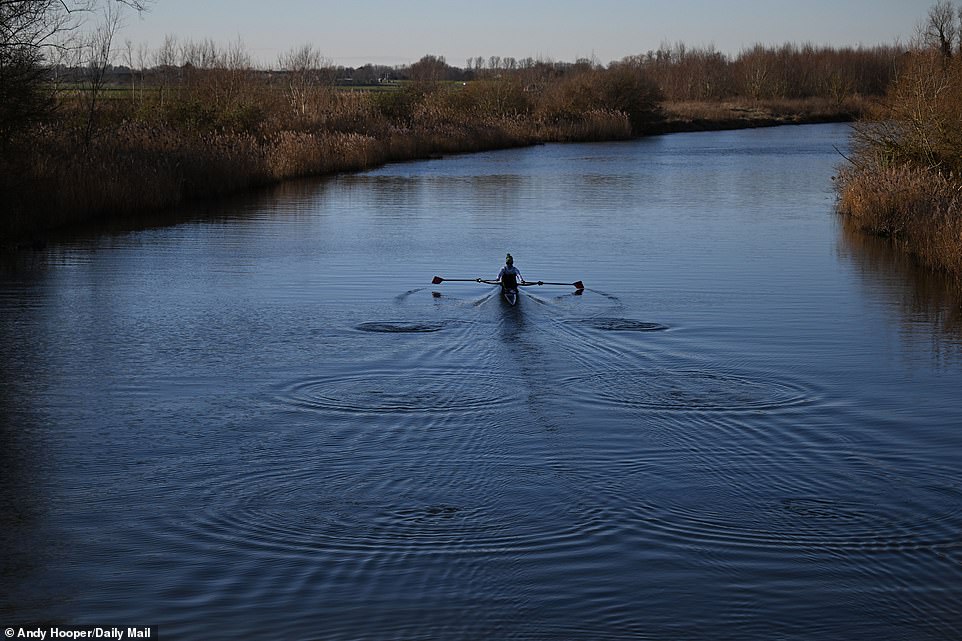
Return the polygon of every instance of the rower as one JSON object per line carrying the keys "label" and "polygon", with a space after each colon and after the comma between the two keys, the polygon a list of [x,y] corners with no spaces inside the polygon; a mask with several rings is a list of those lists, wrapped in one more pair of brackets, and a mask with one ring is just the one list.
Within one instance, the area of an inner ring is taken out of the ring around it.
{"label": "rower", "polygon": [[525,282],[520,272],[513,264],[513,258],[509,252],[505,260],[505,265],[500,271],[497,278],[503,289],[512,290],[517,290],[519,283]]}

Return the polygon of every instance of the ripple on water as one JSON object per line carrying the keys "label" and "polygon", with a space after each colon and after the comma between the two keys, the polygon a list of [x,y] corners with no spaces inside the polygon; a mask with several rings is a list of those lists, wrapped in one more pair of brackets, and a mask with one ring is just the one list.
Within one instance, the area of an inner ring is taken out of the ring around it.
{"label": "ripple on water", "polygon": [[663,331],[669,329],[668,326],[657,323],[645,322],[632,319],[612,317],[595,317],[586,319],[567,321],[597,330],[602,331],[633,332],[648,332]]}
{"label": "ripple on water", "polygon": [[[439,472],[452,482],[396,489],[387,497],[358,482],[357,471],[349,464],[334,469],[318,462],[300,461],[265,468],[211,482],[203,510],[180,516],[163,529],[163,536],[201,546],[214,542],[220,548],[316,559],[318,554],[348,554],[363,559],[383,558],[394,553],[424,553],[428,554],[555,553],[585,547],[619,527],[611,516],[589,506],[573,506],[563,499],[539,506],[537,517],[532,517],[529,506],[502,498],[515,491],[512,478],[496,474],[466,474],[462,466],[453,465]],[[552,478],[532,479],[528,480],[551,490]]]}
{"label": "ripple on water", "polygon": [[544,552],[582,547],[615,524],[601,519],[589,524],[583,519],[568,517],[529,519],[525,513],[500,512],[479,506],[425,505],[383,506],[355,504],[305,510],[282,509],[251,506],[217,510],[210,509],[195,522],[180,522],[178,526],[187,530],[182,534],[194,542],[207,539],[242,549],[267,551],[293,556],[337,552],[384,555],[393,552],[421,552],[435,554],[486,554],[492,552]]}
{"label": "ripple on water", "polygon": [[648,369],[642,370],[614,370],[598,372],[564,379],[565,386],[573,389],[583,403],[602,407],[672,411],[725,412],[773,410],[804,404],[812,400],[812,392],[801,384],[764,375],[754,376],[742,373],[696,369]]}
{"label": "ripple on water", "polygon": [[639,522],[644,523],[646,537],[704,541],[726,546],[748,546],[760,548],[807,548],[841,552],[899,550],[930,550],[936,553],[956,547],[957,532],[962,528],[962,508],[942,501],[933,501],[926,487],[916,486],[901,489],[906,500],[883,503],[883,497],[834,497],[802,496],[757,502],[722,501],[700,504],[660,506],[637,516]]}
{"label": "ripple on water", "polygon": [[442,322],[431,323],[421,322],[415,322],[411,323],[401,322],[389,322],[391,321],[377,322],[373,321],[361,323],[355,327],[360,331],[376,333],[431,333],[440,331],[446,327],[448,323]]}
{"label": "ripple on water", "polygon": [[518,382],[505,374],[474,370],[453,369],[447,370],[397,371],[392,370],[359,372],[337,375],[321,376],[293,382],[279,391],[278,400],[284,405],[298,409],[359,414],[426,414],[470,412],[493,408],[506,409],[519,403]]}

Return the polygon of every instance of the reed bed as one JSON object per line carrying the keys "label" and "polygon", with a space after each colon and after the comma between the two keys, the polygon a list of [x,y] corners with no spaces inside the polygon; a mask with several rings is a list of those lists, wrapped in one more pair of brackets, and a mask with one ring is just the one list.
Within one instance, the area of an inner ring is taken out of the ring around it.
{"label": "reed bed", "polygon": [[415,83],[393,92],[341,92],[329,87],[314,87],[309,99],[293,105],[285,87],[267,85],[253,77],[228,92],[219,73],[206,78],[195,71],[189,81],[105,102],[96,114],[87,113],[80,97],[66,98],[55,120],[26,132],[0,159],[0,185],[7,196],[8,214],[0,218],[0,233],[9,238],[34,235],[54,227],[102,216],[130,216],[296,177],[362,170],[396,161],[549,142],[622,139],[641,134],[649,114],[656,111],[657,93],[640,74],[621,74],[617,82],[647,89],[634,103],[619,102],[614,90],[605,92],[606,77],[600,72],[555,84],[550,92],[529,93],[514,81],[491,80],[458,87],[437,83]]}
{"label": "reed bed", "polygon": [[900,248],[916,256],[924,265],[950,274],[958,284],[962,286],[962,185],[954,178],[926,168],[903,165],[864,165],[842,169],[838,177],[839,187],[839,210],[865,232],[889,238]]}
{"label": "reed bed", "polygon": [[861,96],[849,96],[839,100],[822,97],[766,99],[730,99],[710,101],[667,101],[663,104],[664,116],[662,127],[664,131],[682,131],[687,130],[745,128],[777,125],[851,121],[866,114],[871,108],[872,102]]}
{"label": "reed bed", "polygon": [[364,66],[354,69],[330,66],[310,44],[280,55],[276,69],[255,69],[243,45],[166,38],[158,51],[138,50],[139,64],[134,66],[132,46],[127,46],[125,67],[113,67],[109,41],[115,23],[102,25],[103,47],[92,46],[54,69],[40,55],[46,36],[39,30],[33,42],[0,41],[0,58],[13,63],[20,83],[3,85],[8,99],[0,103],[0,184],[5,204],[0,216],[0,246],[9,238],[37,234],[64,223],[98,217],[128,216],[289,178],[366,169],[387,162],[548,142],[617,140],[656,133],[846,119],[863,108],[862,96],[880,96],[904,64],[901,47],[831,48],[808,45],[756,46],[731,57],[709,48],[690,48],[681,43],[604,65],[584,58],[572,63],[498,57],[472,59],[464,70],[448,65],[442,57],[428,55],[407,67]]}
{"label": "reed bed", "polygon": [[[317,69],[289,70],[278,75],[232,65],[230,56],[205,64],[200,58],[154,68],[148,76],[133,77],[130,89],[111,91],[110,99],[95,101],[79,88],[62,92],[52,118],[0,140],[0,183],[7,211],[0,218],[0,239],[39,235],[56,226],[99,217],[128,217],[291,178],[368,169],[389,162],[542,143],[620,140],[665,131],[729,128],[843,119],[860,108],[852,94],[834,102],[825,97],[782,98],[767,90],[762,97],[738,97],[735,83],[706,100],[677,98],[666,106],[663,98],[673,85],[665,74],[676,67],[688,73],[698,57],[680,53],[652,58],[628,58],[605,69],[584,61],[574,65],[531,64],[518,68],[475,69],[471,81],[412,80],[382,91],[342,91],[320,79]],[[885,59],[886,52],[876,52],[873,59]]]}
{"label": "reed bed", "polygon": [[864,231],[889,238],[900,248],[918,258],[923,264],[951,275],[958,284],[962,284],[962,125],[962,61],[958,56],[948,57],[936,50],[920,50],[908,55],[902,66],[902,72],[886,97],[872,112],[872,119],[860,123],[855,127],[854,151],[850,164],[841,170],[838,178],[839,210]]}

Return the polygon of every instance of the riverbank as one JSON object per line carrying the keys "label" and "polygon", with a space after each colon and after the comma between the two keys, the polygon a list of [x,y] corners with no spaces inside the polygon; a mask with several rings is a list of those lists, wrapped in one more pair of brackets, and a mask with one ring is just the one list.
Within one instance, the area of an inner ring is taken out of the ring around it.
{"label": "riverbank", "polygon": [[854,121],[871,107],[867,100],[857,97],[849,97],[839,101],[821,98],[793,99],[707,101],[697,102],[688,101],[668,102],[663,105],[664,118],[654,129],[659,133],[669,133],[728,130],[802,124],[813,124]]}
{"label": "riverbank", "polygon": [[3,220],[2,236],[20,247],[31,247],[52,230],[96,219],[135,217],[294,178],[366,170],[392,162],[553,142],[614,141],[649,135],[850,120],[863,106],[851,100],[834,105],[823,99],[766,101],[668,102],[655,109],[650,99],[634,112],[588,105],[576,112],[488,113],[452,108],[448,104],[422,96],[416,110],[407,104],[402,118],[389,110],[398,108],[396,96],[378,112],[366,111],[362,96],[339,95],[328,109],[337,120],[318,127],[271,125],[256,132],[237,127],[184,127],[167,120],[132,118],[125,108],[113,114],[114,125],[103,124],[100,134],[79,142],[72,133],[49,126],[35,132],[30,145],[4,158],[7,166],[0,179],[10,212]]}
{"label": "riverbank", "polygon": [[839,211],[850,219],[851,223],[864,232],[889,239],[896,248],[914,256],[921,264],[934,270],[946,272],[955,282],[957,286],[962,287],[962,185],[952,177],[927,168],[907,165],[892,165],[863,164],[845,168],[838,175]]}
{"label": "riverbank", "polygon": [[123,123],[111,136],[103,136],[77,147],[52,132],[38,137],[29,151],[7,157],[0,183],[9,210],[0,225],[0,236],[19,245],[30,245],[52,230],[97,219],[134,217],[302,177],[321,176],[371,169],[388,163],[523,146],[546,142],[630,139],[631,128],[623,113],[599,112],[579,122],[533,132],[511,119],[488,120],[457,127],[389,127],[380,132],[304,131],[280,131],[265,137],[242,132],[199,132],[157,128],[139,123]]}
{"label": "riverbank", "polygon": [[5,215],[0,216],[0,239],[34,238],[58,227],[104,217],[129,217],[291,179],[363,170],[398,161],[551,142],[625,139],[645,134],[650,124],[659,120],[661,93],[638,66],[622,66],[612,69],[589,69],[566,75],[534,91],[515,79],[494,79],[455,84],[428,80],[408,83],[389,91],[342,91],[290,73],[280,79],[245,68],[180,69],[176,75],[155,78],[148,84],[107,95],[91,91],[60,92],[58,108],[50,117],[4,138],[0,162],[0,193],[4,194]]}
{"label": "riverbank", "polygon": [[948,274],[962,287],[962,127],[962,61],[957,57],[947,57],[939,50],[921,50],[906,56],[902,73],[874,115],[856,125],[851,163],[840,171],[837,183],[840,213],[850,218],[852,223],[865,232],[890,239],[895,247],[914,256],[925,266]]}

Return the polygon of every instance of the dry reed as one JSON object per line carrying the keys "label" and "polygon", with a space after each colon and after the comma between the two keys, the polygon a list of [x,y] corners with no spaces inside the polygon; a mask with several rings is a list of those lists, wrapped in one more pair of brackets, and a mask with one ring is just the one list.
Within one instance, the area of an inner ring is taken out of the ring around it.
{"label": "dry reed", "polygon": [[956,180],[930,169],[901,165],[886,166],[876,164],[848,167],[841,171],[838,178],[840,195],[839,211],[850,217],[859,228],[870,233],[891,238],[899,247],[915,256],[925,265],[951,274],[958,283],[962,285],[962,186]]}
{"label": "dry reed", "polygon": [[[101,104],[96,114],[86,114],[82,95],[64,94],[55,122],[23,133],[16,145],[0,153],[0,187],[6,196],[7,213],[0,217],[0,239],[37,234],[56,226],[103,216],[129,216],[295,177],[362,170],[388,162],[549,142],[618,140],[665,130],[661,89],[648,78],[653,67],[627,59],[606,69],[589,66],[561,72],[544,65],[547,76],[526,78],[542,67],[460,83],[414,82],[389,92],[339,91],[328,85],[301,87],[295,97],[290,83],[244,69],[166,67],[152,82]],[[699,128],[691,123],[701,118],[723,127],[754,126],[762,119],[787,122],[823,116],[821,103],[784,102],[754,101],[749,109],[721,104],[709,111],[668,114],[667,119],[690,119],[676,128]],[[824,118],[839,119],[839,105]]]}
{"label": "dry reed", "polygon": [[962,166],[962,61],[942,56],[936,51],[916,51],[902,63],[902,73],[884,101],[873,112],[875,121],[861,123],[855,128],[853,163],[841,171],[838,179],[839,211],[851,217],[859,227],[867,232],[887,237],[929,267],[947,272],[962,284],[962,183],[959,173]]}

